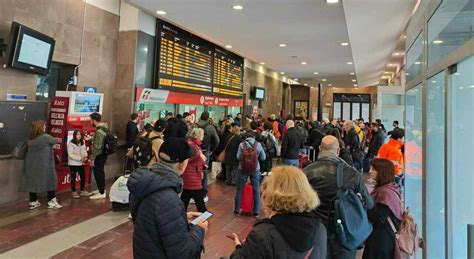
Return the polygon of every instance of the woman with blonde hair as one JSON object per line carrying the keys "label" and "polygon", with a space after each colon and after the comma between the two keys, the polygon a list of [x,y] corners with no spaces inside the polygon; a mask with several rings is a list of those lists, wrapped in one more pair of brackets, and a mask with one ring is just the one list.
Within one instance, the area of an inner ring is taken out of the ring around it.
{"label": "woman with blonde hair", "polygon": [[194,199],[198,212],[203,212],[207,211],[204,200],[205,196],[203,188],[203,171],[205,167],[206,163],[206,157],[203,153],[200,147],[204,136],[204,130],[201,128],[193,128],[188,135],[187,141],[190,146],[194,151],[195,155],[189,159],[188,164],[182,176],[183,182],[183,191],[181,195],[182,200],[186,211],[190,201],[190,199]]}
{"label": "woman with blonde hair", "polygon": [[26,186],[30,199],[30,210],[35,209],[41,206],[38,200],[37,193],[42,192],[47,192],[48,208],[53,209],[59,209],[63,207],[58,202],[56,198],[55,192],[57,188],[57,177],[55,167],[55,160],[53,150],[53,146],[57,143],[56,139],[46,133],[46,122],[40,120],[32,122],[32,123],[27,143],[27,150],[24,162],[24,174],[26,181]]}
{"label": "woman with blonde hair", "polygon": [[320,202],[317,194],[310,185],[306,177],[299,168],[290,166],[279,166],[274,168],[269,176],[265,178],[261,188],[263,208],[270,217],[257,222],[247,237],[243,244],[239,239],[237,234],[233,233],[236,249],[231,256],[231,258],[326,258],[326,231],[320,221],[312,212],[319,206]]}

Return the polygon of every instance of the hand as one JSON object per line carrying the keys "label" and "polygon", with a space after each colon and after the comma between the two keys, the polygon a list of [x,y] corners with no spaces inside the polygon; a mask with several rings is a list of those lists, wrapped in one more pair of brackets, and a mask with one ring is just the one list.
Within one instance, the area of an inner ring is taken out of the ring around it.
{"label": "hand", "polygon": [[91,167],[94,167],[95,165],[95,164],[94,160],[90,160],[89,162]]}
{"label": "hand", "polygon": [[203,213],[199,212],[187,212],[187,218],[188,222],[190,222],[195,218],[201,215]]}
{"label": "hand", "polygon": [[201,158],[204,162],[208,160],[207,159],[206,156],[202,153],[200,155]]}
{"label": "hand", "polygon": [[237,234],[236,233],[232,233],[232,234],[234,238],[235,246],[242,245],[242,243],[239,238]]}
{"label": "hand", "polygon": [[204,229],[206,233],[208,230],[208,221],[203,221],[196,224],[196,225]]}

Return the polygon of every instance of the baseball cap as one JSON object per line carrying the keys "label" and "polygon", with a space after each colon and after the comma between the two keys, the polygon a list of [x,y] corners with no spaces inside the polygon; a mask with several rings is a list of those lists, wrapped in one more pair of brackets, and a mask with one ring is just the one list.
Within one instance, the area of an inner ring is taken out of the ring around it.
{"label": "baseball cap", "polygon": [[159,154],[163,153],[170,157],[170,160],[164,159],[160,156],[160,160],[169,163],[180,163],[194,156],[195,152],[193,148],[188,144],[185,138],[170,137],[165,139],[160,148]]}
{"label": "baseball cap", "polygon": [[163,119],[160,119],[156,121],[153,127],[153,130],[159,132],[163,132],[167,126],[168,125],[167,121]]}

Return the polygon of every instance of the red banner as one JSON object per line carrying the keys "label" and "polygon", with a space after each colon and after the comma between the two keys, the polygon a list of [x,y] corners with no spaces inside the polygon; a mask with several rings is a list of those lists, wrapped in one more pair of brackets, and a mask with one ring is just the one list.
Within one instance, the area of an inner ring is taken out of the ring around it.
{"label": "red banner", "polygon": [[68,112],[69,102],[69,97],[52,97],[49,120],[49,128],[48,132],[57,140],[57,144],[53,145],[54,154],[60,158],[62,162],[67,158],[65,155],[65,149],[66,143],[63,142],[66,140],[67,133],[66,126],[66,120]]}
{"label": "red banner", "polygon": [[228,98],[224,97],[211,96],[191,94],[175,92],[169,92],[168,97],[166,101],[167,103],[190,104],[204,105],[213,106],[236,106],[243,107],[243,99]]}

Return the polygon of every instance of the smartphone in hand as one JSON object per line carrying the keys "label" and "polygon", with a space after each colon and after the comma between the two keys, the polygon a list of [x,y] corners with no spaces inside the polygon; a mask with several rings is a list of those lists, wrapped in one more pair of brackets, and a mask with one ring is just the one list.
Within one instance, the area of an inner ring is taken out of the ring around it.
{"label": "smartphone in hand", "polygon": [[208,211],[205,212],[196,218],[190,223],[194,225],[195,225],[199,223],[207,220],[214,215],[212,214],[214,213],[212,213]]}

